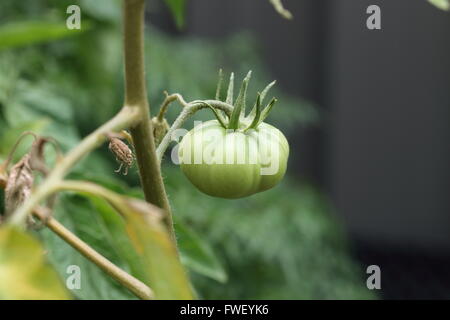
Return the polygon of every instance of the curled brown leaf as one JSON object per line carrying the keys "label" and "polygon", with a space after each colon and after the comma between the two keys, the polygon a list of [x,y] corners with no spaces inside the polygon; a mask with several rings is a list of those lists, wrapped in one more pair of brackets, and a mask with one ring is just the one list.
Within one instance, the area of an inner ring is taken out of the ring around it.
{"label": "curled brown leaf", "polygon": [[30,195],[34,180],[34,178],[30,164],[30,156],[31,155],[27,154],[22,157],[22,159],[11,168],[6,184],[5,193],[5,216],[7,217],[13,213],[17,207],[21,205]]}

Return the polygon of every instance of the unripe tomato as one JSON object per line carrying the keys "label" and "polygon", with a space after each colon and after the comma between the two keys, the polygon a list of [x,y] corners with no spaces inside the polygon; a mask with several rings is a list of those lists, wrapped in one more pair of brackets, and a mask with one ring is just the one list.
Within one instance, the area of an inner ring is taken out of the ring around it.
{"label": "unripe tomato", "polygon": [[224,198],[239,198],[251,195],[274,187],[283,177],[286,171],[289,149],[288,143],[284,135],[276,128],[262,121],[255,129],[248,130],[244,129],[247,124],[240,124],[238,129],[234,130],[226,129],[216,119],[198,125],[185,135],[180,143],[178,152],[181,168],[189,180],[201,191],[212,196]]}

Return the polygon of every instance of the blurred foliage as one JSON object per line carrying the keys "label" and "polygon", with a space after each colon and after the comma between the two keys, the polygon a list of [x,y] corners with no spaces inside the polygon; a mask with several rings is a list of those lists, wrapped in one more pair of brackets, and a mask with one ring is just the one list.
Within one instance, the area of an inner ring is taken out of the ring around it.
{"label": "blurred foliage", "polygon": [[186,1],[184,0],[164,0],[171,12],[176,23],[177,27],[181,29],[184,26],[185,22],[185,17],[184,19],[185,13]]}
{"label": "blurred foliage", "polygon": [[[300,185],[289,176],[275,189],[244,199],[231,201],[212,198],[195,190],[176,167],[165,165],[164,175],[176,219],[176,227],[183,262],[188,268],[199,296],[205,298],[293,298],[359,299],[376,298],[366,289],[363,272],[350,256],[345,237],[324,196],[308,185]],[[0,159],[4,159],[20,133],[27,130],[55,137],[64,151],[74,146],[82,136],[90,132],[118,111],[123,100],[122,64],[120,16],[120,0],[85,1],[79,1],[82,9],[82,27],[89,24],[89,29],[74,36],[36,45],[0,51]],[[256,98],[256,92],[272,80],[258,54],[258,45],[249,34],[239,34],[226,39],[210,41],[188,37],[170,37],[148,26],[146,52],[149,99],[153,113],[163,98],[163,90],[181,93],[187,100],[213,98],[218,68],[235,71],[239,81],[251,67],[254,77],[248,95]],[[128,249],[130,244],[120,239],[120,223],[114,220],[110,207],[104,202],[70,193],[59,196],[55,211],[57,219],[113,262],[137,276],[143,271],[132,262],[137,259]],[[44,241],[49,259],[63,278],[68,265],[79,265],[82,271],[82,288],[71,292],[80,299],[126,299],[134,297],[46,228],[36,233]],[[116,164],[105,146],[78,164],[71,176],[96,182],[119,193],[142,197],[135,168],[126,178],[113,174]],[[320,118],[319,109],[296,97],[288,96],[276,87],[272,93],[280,102],[268,119],[289,135],[300,128],[317,124]],[[24,3],[11,0],[3,0],[0,6],[0,19],[5,22],[46,20],[63,21],[69,1],[43,0]],[[211,119],[212,115],[208,111],[198,113],[196,120]],[[168,119],[173,121],[178,111],[175,104],[168,112]],[[27,139],[17,153],[16,160],[30,144]],[[192,127],[192,120],[185,127]]]}
{"label": "blurred foliage", "polygon": [[213,299],[367,299],[375,297],[372,292],[368,291],[359,266],[351,260],[344,234],[338,222],[331,214],[332,210],[326,198],[309,185],[299,185],[291,179],[286,179],[277,187],[269,191],[238,200],[219,199],[208,196],[189,186],[189,182],[176,167],[167,166],[163,169],[167,176],[165,180],[174,210],[174,215],[178,216],[191,225],[211,243],[226,265],[229,281],[224,287],[216,285],[204,277],[195,277],[194,282],[204,298]]}
{"label": "blurred foliage", "polygon": [[[114,250],[119,257],[118,261],[125,263],[129,266],[128,270],[135,276],[152,288],[155,296],[159,299],[193,299],[193,292],[183,267],[178,259],[177,251],[162,221],[162,214],[159,209],[135,197],[121,196],[114,193],[106,195],[101,198],[80,192],[88,197],[93,204],[91,219],[97,217],[96,222],[103,227],[102,233],[108,236],[102,243],[107,246],[106,252]],[[185,243],[189,243],[193,253],[198,254],[190,256],[193,260],[203,252],[198,253],[199,249],[196,243],[187,238]]]}
{"label": "blurred foliage", "polygon": [[49,299],[56,300],[67,299],[70,297],[61,280],[45,259],[44,249],[38,241],[22,231],[12,227],[5,227],[0,229],[0,299],[29,299],[40,300]]}
{"label": "blurred foliage", "polygon": [[0,50],[6,48],[17,47],[30,44],[53,40],[69,36],[76,35],[78,31],[69,30],[62,22],[28,21],[18,22],[3,25],[0,29]]}

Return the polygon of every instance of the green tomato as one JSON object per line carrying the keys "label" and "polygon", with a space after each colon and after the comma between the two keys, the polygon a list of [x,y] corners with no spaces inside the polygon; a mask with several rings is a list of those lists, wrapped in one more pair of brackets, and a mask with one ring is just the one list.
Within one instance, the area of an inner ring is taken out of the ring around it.
{"label": "green tomato", "polygon": [[211,120],[198,125],[185,135],[180,143],[178,153],[181,169],[190,181],[201,191],[211,196],[225,198],[241,198],[272,188],[282,179],[286,171],[289,149],[288,143],[284,135],[276,128],[264,122],[260,123],[257,128],[245,131],[245,125],[241,124],[238,130],[225,129],[217,120]]}

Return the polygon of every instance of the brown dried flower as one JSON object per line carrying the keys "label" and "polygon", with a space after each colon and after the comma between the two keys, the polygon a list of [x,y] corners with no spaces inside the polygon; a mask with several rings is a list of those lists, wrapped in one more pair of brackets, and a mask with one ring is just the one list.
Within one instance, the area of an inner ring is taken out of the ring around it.
{"label": "brown dried flower", "polygon": [[132,166],[134,159],[133,153],[126,143],[125,143],[118,138],[116,137],[110,137],[109,149],[110,149],[112,153],[116,156],[116,160],[120,163],[120,167],[114,172],[120,172],[123,166],[124,167],[125,167],[124,175],[128,174],[128,169]]}
{"label": "brown dried flower", "polygon": [[155,146],[158,146],[162,140],[169,129],[169,125],[166,119],[164,117],[161,121],[158,117],[153,117],[151,121],[152,121],[154,139],[155,141]]}
{"label": "brown dried flower", "polygon": [[12,167],[6,183],[5,194],[5,216],[8,216],[12,214],[18,206],[19,206],[30,196],[33,183],[34,179],[30,165],[30,156],[31,155],[27,154],[22,157],[22,159]]}

